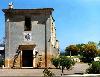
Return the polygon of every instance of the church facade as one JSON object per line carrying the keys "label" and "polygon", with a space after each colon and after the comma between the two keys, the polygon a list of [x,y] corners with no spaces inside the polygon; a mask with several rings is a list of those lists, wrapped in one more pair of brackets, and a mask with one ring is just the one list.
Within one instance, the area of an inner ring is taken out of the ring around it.
{"label": "church facade", "polygon": [[41,67],[39,68],[45,67],[45,63],[47,59],[47,67],[52,67],[51,61],[50,61],[52,57],[55,57],[59,55],[59,43],[57,39],[56,38],[56,30],[53,17],[52,16],[52,12],[55,10],[52,8],[48,8],[30,9],[13,9],[11,4],[8,9],[3,9],[3,11],[5,15],[5,33],[6,38],[5,45],[5,67],[10,68],[34,68]]}

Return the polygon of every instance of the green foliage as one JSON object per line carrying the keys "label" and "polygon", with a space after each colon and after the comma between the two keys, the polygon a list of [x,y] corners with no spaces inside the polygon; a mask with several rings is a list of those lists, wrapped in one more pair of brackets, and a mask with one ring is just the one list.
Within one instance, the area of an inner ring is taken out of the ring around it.
{"label": "green foliage", "polygon": [[80,54],[82,57],[82,53],[84,50],[84,45],[86,44],[81,43],[83,44],[76,44],[77,48],[79,49],[78,54]]}
{"label": "green foliage", "polygon": [[1,68],[3,64],[4,66],[4,58],[3,60],[0,56],[0,66]]}
{"label": "green foliage", "polygon": [[65,52],[61,52],[60,55],[61,56],[65,56]]}
{"label": "green foliage", "polygon": [[[76,44],[76,45],[70,45],[70,46],[66,47],[66,49],[65,50],[67,54],[67,55],[70,55],[70,56],[75,56],[79,54],[81,56],[82,56],[81,59],[83,62],[92,62],[94,60],[94,57],[96,57],[96,56],[100,56],[100,49],[99,48],[100,47],[100,41],[99,44],[96,44],[95,42],[91,42],[90,40],[87,44]],[[99,46],[99,47],[98,47]]]}
{"label": "green foliage", "polygon": [[84,50],[82,56],[83,54],[84,60],[85,58],[87,62],[91,62],[95,59],[93,58],[96,57],[98,53],[98,50],[95,44],[89,43],[90,44],[85,44],[84,46]]}
{"label": "green foliage", "polygon": [[2,63],[4,62],[0,61],[0,67],[4,64]]}
{"label": "green foliage", "polygon": [[46,69],[45,68],[43,72],[44,76],[45,77],[55,77],[55,74],[50,71],[51,70]]}
{"label": "green foliage", "polygon": [[58,58],[52,58],[51,61],[53,65],[57,68],[58,68],[60,59]]}
{"label": "green foliage", "polygon": [[87,73],[92,74],[100,74],[100,62],[92,62],[92,63],[88,69],[86,71]]}
{"label": "green foliage", "polygon": [[69,69],[76,63],[69,58],[65,56],[61,56],[60,59],[60,66],[62,66],[63,68],[67,67],[65,68]]}
{"label": "green foliage", "polygon": [[57,58],[52,58],[51,63],[52,61],[52,63],[57,69],[58,66],[62,66],[64,70],[65,67],[68,69],[72,68],[70,67],[72,66],[76,63],[69,58],[65,56],[61,56]]}
{"label": "green foliage", "polygon": [[98,51],[97,52],[99,53],[96,55],[100,57],[100,49],[98,49]]}
{"label": "green foliage", "polygon": [[79,51],[78,47],[75,45],[71,45],[65,48],[66,53],[70,54],[70,51],[72,56],[77,55],[78,55],[78,51]]}

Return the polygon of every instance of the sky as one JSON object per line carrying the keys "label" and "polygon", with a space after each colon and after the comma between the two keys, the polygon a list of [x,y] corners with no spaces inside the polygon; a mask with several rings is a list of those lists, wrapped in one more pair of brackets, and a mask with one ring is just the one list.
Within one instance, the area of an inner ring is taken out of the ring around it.
{"label": "sky", "polygon": [[67,46],[72,45],[70,44],[87,43],[88,41],[92,41],[96,42],[100,41],[100,0],[0,0],[0,41],[1,41],[5,34],[5,26],[4,22],[5,24],[4,13],[3,14],[2,9],[8,8],[8,4],[9,2],[13,2],[15,10],[16,9],[23,9],[21,8],[25,9],[40,8],[54,8],[53,16],[55,20],[56,27],[56,31],[57,39],[58,39],[60,43],[60,48],[62,52],[65,48]]}

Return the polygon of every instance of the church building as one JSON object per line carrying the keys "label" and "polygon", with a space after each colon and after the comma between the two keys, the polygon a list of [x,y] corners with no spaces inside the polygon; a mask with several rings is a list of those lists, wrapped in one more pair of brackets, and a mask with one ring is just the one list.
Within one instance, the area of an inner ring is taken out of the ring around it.
{"label": "church building", "polygon": [[56,38],[56,29],[53,17],[52,16],[52,12],[55,10],[52,8],[47,8],[29,9],[14,9],[12,3],[10,3],[8,8],[3,10],[5,17],[5,50],[5,67],[8,68],[37,68],[52,67],[51,61],[51,58],[56,57],[59,55],[59,42]]}

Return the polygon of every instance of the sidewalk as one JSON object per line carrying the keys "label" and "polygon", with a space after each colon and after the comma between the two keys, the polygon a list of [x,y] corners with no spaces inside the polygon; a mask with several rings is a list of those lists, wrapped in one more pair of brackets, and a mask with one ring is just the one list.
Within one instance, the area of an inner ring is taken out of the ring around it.
{"label": "sidewalk", "polygon": [[[0,76],[29,76],[27,77],[32,76],[43,76],[43,70],[45,69],[0,69]],[[88,64],[84,63],[76,63],[72,69],[73,70],[69,70],[69,71],[65,69],[64,72],[64,76],[74,75],[73,74],[85,73],[85,70],[89,67]],[[48,69],[51,71],[57,76],[61,76],[61,70],[59,69]]]}

